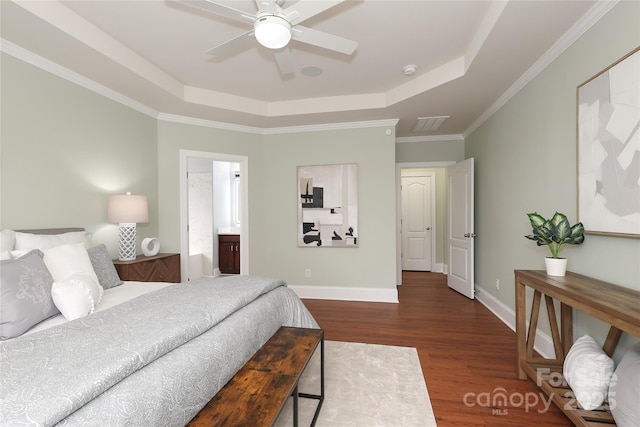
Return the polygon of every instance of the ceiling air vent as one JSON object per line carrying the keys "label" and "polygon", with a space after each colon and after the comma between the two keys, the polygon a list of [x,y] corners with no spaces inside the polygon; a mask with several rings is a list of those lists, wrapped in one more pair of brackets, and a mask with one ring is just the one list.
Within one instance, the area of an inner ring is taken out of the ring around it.
{"label": "ceiling air vent", "polygon": [[433,117],[421,117],[417,118],[417,121],[413,129],[413,132],[425,132],[436,131],[446,119],[447,119],[451,116],[435,116]]}

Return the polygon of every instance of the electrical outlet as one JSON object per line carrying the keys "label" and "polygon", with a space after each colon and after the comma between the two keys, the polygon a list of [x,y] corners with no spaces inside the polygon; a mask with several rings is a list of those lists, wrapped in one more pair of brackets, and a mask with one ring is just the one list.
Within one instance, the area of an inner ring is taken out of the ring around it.
{"label": "electrical outlet", "polygon": [[310,276],[311,278],[311,269],[307,268],[306,270],[305,268],[305,277],[309,278]]}
{"label": "electrical outlet", "polygon": [[495,283],[497,291],[498,290],[500,289],[500,283],[499,279],[496,279]]}

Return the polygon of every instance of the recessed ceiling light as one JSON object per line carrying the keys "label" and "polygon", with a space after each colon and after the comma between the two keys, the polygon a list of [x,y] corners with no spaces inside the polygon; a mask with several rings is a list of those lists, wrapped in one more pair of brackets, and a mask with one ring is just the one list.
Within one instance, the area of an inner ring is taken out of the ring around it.
{"label": "recessed ceiling light", "polygon": [[322,69],[316,66],[307,66],[303,68],[302,67],[301,73],[304,75],[312,77],[318,76],[322,74]]}
{"label": "recessed ceiling light", "polygon": [[405,75],[409,76],[413,75],[416,71],[417,70],[417,66],[413,64],[408,64],[410,65],[406,65],[403,67],[403,71]]}

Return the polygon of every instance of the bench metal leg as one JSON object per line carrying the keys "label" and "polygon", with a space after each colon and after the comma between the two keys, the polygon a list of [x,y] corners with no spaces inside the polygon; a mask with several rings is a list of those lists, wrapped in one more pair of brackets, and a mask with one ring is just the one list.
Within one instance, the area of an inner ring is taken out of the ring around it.
{"label": "bench metal leg", "polygon": [[[304,393],[297,393],[297,385],[295,393],[301,397],[305,398],[309,398],[318,400],[318,404],[312,421],[309,427],[314,427],[317,421],[324,399],[325,394],[324,379],[325,374],[324,369],[324,357],[325,353],[324,348],[324,336],[320,343],[320,356],[321,360],[320,367],[320,395]],[[297,418],[296,413],[297,403],[296,396],[294,399],[294,417],[296,417],[294,422],[294,426],[297,427]]]}
{"label": "bench metal leg", "polygon": [[294,427],[298,427],[298,399],[299,395],[298,390],[298,385],[297,382],[293,392],[293,425]]}

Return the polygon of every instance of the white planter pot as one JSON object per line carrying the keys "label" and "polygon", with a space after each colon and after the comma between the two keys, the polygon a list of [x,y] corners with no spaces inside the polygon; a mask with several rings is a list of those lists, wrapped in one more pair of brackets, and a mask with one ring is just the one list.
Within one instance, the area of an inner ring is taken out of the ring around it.
{"label": "white planter pot", "polygon": [[554,276],[565,276],[567,264],[567,258],[558,258],[546,257],[545,260],[547,275]]}

